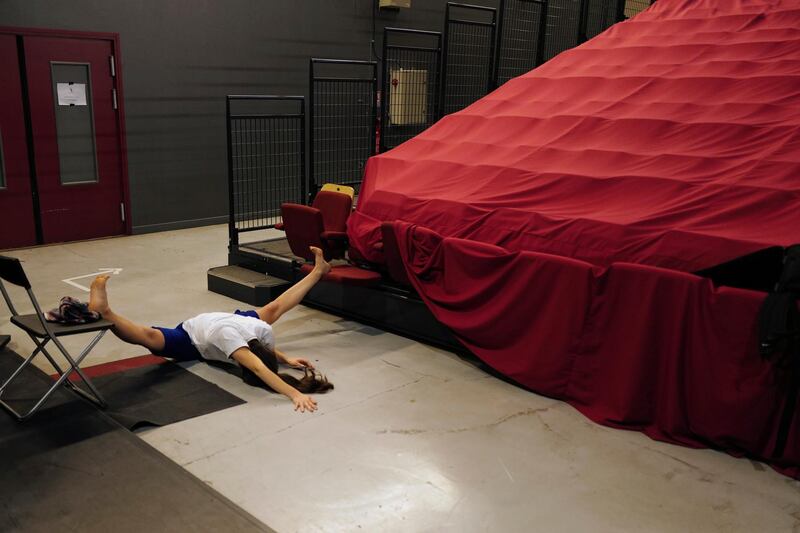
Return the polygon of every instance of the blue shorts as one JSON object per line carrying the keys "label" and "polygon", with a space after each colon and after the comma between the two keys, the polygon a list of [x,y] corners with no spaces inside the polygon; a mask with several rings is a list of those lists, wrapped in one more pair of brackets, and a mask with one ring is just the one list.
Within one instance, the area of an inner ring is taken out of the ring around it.
{"label": "blue shorts", "polygon": [[[165,344],[163,349],[158,351],[153,351],[154,355],[170,358],[179,361],[202,360],[201,354],[193,344],[189,335],[180,323],[174,328],[153,327],[161,332],[164,336]],[[236,310],[233,314],[244,316],[259,318],[257,312],[253,310],[245,311]]]}

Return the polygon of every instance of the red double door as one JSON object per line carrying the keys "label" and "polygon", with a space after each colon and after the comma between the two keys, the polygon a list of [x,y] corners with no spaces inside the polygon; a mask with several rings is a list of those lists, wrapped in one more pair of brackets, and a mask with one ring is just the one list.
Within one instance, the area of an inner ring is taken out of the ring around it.
{"label": "red double door", "polygon": [[118,69],[114,57],[114,39],[26,35],[0,29],[0,187],[0,249],[118,235],[126,232],[125,211],[125,184],[123,129],[117,89]]}

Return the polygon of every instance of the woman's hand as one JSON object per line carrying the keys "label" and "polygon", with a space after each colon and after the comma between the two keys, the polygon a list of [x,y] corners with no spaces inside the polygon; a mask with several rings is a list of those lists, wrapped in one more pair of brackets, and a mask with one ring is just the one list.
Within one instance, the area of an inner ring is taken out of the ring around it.
{"label": "woman's hand", "polygon": [[315,369],[312,363],[306,359],[302,358],[294,358],[288,357],[284,359],[288,365],[296,368],[301,367],[309,368],[310,369]]}
{"label": "woman's hand", "polygon": [[304,394],[298,392],[298,393],[292,396],[292,400],[295,406],[295,411],[305,412],[307,409],[309,412],[313,412],[317,410],[317,404],[315,400],[311,397]]}

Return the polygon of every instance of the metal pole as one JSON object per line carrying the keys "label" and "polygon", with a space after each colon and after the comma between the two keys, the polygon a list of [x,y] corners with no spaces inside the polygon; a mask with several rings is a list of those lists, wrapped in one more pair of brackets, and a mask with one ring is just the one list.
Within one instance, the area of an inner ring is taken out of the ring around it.
{"label": "metal pole", "polygon": [[537,40],[536,65],[537,67],[544,63],[547,27],[549,6],[548,0],[544,0],[541,4],[541,12],[539,24],[539,31]]}
{"label": "metal pole", "polygon": [[306,115],[306,111],[305,100],[301,100],[300,103],[301,108],[300,111],[301,116],[300,121],[301,134],[300,137],[301,150],[300,161],[301,185],[301,196],[300,203],[304,205],[309,205],[309,198],[308,193],[309,189],[308,178],[306,154]]}
{"label": "metal pole", "polygon": [[233,251],[234,247],[238,247],[238,234],[236,230],[234,191],[233,161],[232,150],[231,113],[231,100],[232,96],[226,96],[226,123],[227,145],[227,158],[229,194],[229,251]]}
{"label": "metal pole", "polygon": [[444,116],[445,112],[445,96],[447,81],[447,64],[448,60],[447,55],[448,51],[449,31],[450,10],[451,4],[449,1],[446,6],[444,29],[443,33],[444,39],[442,50],[441,65],[441,77],[439,85],[439,114],[436,118],[437,120]]}
{"label": "metal pole", "polygon": [[437,41],[437,46],[435,63],[437,67],[437,76],[433,83],[435,84],[433,110],[432,119],[434,122],[440,118],[441,109],[440,106],[441,102],[438,94],[441,84],[442,74],[441,70],[442,58],[442,36],[441,32],[438,32]]}
{"label": "metal pole", "polygon": [[[372,111],[372,135],[370,153],[373,155],[377,153],[376,148],[378,139],[376,139],[377,132],[378,118],[377,114],[378,112],[377,104],[378,92],[378,69],[377,62],[373,62],[372,68],[373,74],[373,88]],[[363,180],[363,172],[362,174],[362,182]]]}
{"label": "metal pole", "polygon": [[588,11],[588,0],[581,0],[580,7],[577,41],[578,45],[586,41],[587,39]]}
{"label": "metal pole", "polygon": [[497,76],[497,63],[496,59],[498,47],[497,41],[498,37],[497,32],[497,11],[493,10],[492,14],[491,33],[490,41],[492,48],[489,55],[489,79],[487,85],[487,94],[496,88]]}
{"label": "metal pole", "polygon": [[314,151],[314,117],[315,113],[314,76],[314,61],[313,57],[310,61],[309,76],[309,105],[308,109],[309,125],[308,140],[309,138],[307,161],[308,159],[308,174],[307,181],[308,185],[305,204],[310,205],[313,195],[312,190],[315,186]]}
{"label": "metal pole", "polygon": [[506,10],[506,0],[500,0],[499,7],[499,17],[497,21],[497,38],[495,46],[496,46],[494,58],[495,65],[492,85],[495,89],[499,84],[499,67],[501,56],[503,53],[503,29]]}
{"label": "metal pole", "polygon": [[625,20],[625,10],[626,0],[617,0],[616,13],[616,22],[620,22]]}
{"label": "metal pole", "polygon": [[386,133],[388,129],[389,89],[389,76],[388,43],[389,33],[393,30],[385,26],[384,31],[382,51],[382,83],[381,106],[381,125],[380,148],[380,152],[386,152]]}

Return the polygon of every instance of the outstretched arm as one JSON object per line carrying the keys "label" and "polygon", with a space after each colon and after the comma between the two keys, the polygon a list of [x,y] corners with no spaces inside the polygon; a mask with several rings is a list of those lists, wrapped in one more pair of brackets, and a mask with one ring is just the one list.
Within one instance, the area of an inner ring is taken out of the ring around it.
{"label": "outstretched arm", "polygon": [[295,358],[287,356],[286,354],[276,348],[273,350],[279,363],[286,364],[293,367],[305,367],[310,369],[314,369],[313,363],[304,358]]}
{"label": "outstretched arm", "polygon": [[286,396],[293,402],[296,410],[314,412],[317,408],[316,400],[298,391],[294,388],[286,383],[276,374],[266,367],[262,361],[246,347],[242,347],[232,352],[232,358],[242,366],[253,372],[257,376],[268,386],[273,390]]}

